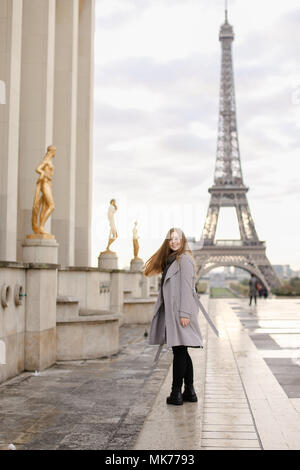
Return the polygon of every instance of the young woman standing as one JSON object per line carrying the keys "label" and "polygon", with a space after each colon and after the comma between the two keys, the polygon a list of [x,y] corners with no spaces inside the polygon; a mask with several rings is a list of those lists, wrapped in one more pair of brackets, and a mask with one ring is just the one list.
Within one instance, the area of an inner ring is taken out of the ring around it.
{"label": "young woman standing", "polygon": [[[193,364],[187,347],[203,348],[203,342],[197,318],[200,307],[217,336],[218,332],[199,300],[195,288],[195,262],[183,231],[179,228],[171,228],[160,248],[145,262],[144,276],[156,275],[162,273],[160,290],[155,307],[149,335],[149,345],[160,345],[157,355],[157,359],[164,343],[173,350],[173,376],[172,389],[170,395],[167,399],[167,404],[182,405],[184,401],[197,402],[197,397],[193,384]],[[183,381],[185,386],[183,394],[182,389]]]}

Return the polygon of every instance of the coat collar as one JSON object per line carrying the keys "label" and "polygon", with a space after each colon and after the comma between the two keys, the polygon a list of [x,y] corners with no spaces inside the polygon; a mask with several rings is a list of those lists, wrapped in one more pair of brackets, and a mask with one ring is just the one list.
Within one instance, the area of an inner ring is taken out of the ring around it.
{"label": "coat collar", "polygon": [[176,273],[179,269],[179,264],[177,260],[175,259],[171,265],[167,272],[164,281],[164,285],[166,281],[168,279]]}

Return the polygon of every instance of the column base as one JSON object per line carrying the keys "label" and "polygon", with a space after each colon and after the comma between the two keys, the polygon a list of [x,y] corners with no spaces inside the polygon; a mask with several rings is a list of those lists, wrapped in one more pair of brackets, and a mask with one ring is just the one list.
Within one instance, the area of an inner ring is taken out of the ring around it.
{"label": "column base", "polygon": [[30,371],[40,371],[53,365],[56,361],[56,327],[47,330],[39,331],[26,331],[25,336],[25,370]]}

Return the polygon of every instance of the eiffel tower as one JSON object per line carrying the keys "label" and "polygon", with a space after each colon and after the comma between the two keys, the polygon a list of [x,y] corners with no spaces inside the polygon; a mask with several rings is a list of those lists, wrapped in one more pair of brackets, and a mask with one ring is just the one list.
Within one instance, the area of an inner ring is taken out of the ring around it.
{"label": "eiffel tower", "polygon": [[[241,166],[237,126],[232,56],[231,48],[234,37],[233,28],[228,22],[226,5],[225,10],[225,23],[220,27],[219,39],[221,43],[222,55],[219,113],[217,148],[214,183],[208,190],[211,195],[201,240],[190,244],[197,266],[197,275],[198,279],[213,268],[224,266],[235,266],[254,274],[267,289],[280,286],[280,282],[265,253],[266,249],[265,242],[259,240],[251,214],[246,194],[249,188],[244,185]],[[216,231],[220,207],[234,207],[236,211],[240,234],[240,240],[215,240]]]}

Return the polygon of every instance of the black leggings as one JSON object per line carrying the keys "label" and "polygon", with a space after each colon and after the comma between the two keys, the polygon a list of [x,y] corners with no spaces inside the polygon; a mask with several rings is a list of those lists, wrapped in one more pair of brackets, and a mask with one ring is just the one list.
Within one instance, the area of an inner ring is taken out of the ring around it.
{"label": "black leggings", "polygon": [[173,380],[172,389],[181,390],[184,378],[185,385],[189,385],[193,384],[193,366],[192,361],[187,349],[187,346],[172,346],[173,354]]}

